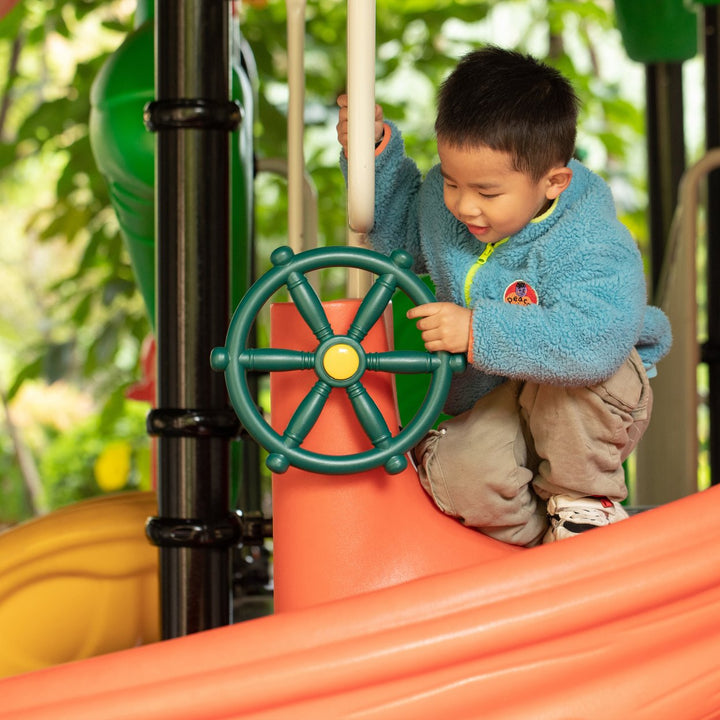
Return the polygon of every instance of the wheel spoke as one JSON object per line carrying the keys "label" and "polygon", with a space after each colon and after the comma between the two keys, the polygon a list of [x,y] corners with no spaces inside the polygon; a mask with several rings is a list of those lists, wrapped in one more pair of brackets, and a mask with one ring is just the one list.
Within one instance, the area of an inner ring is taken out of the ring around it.
{"label": "wheel spoke", "polygon": [[292,272],[288,277],[286,284],[292,298],[302,316],[318,340],[322,342],[333,336],[333,332],[321,303],[316,293],[304,275],[298,272]]}
{"label": "wheel spoke", "polygon": [[367,333],[380,317],[394,293],[397,286],[397,280],[394,275],[388,273],[378,277],[364,298],[357,312],[348,332],[348,336],[360,343]]}
{"label": "wheel spoke", "polygon": [[379,409],[360,382],[356,382],[345,389],[357,416],[363,428],[374,446],[380,448],[386,447],[391,439],[392,435]]}
{"label": "wheel spoke", "polygon": [[390,351],[381,353],[367,353],[366,358],[367,370],[406,374],[431,373],[440,366],[442,361],[439,355],[416,351]]}
{"label": "wheel spoke", "polygon": [[314,353],[286,349],[264,348],[258,348],[243,351],[238,358],[239,363],[245,370],[265,372],[310,369],[314,368]]}
{"label": "wheel spoke", "polygon": [[302,401],[293,415],[283,435],[283,443],[288,447],[297,447],[302,443],[316,422],[326,403],[332,388],[325,382],[321,380],[316,383],[308,394]]}

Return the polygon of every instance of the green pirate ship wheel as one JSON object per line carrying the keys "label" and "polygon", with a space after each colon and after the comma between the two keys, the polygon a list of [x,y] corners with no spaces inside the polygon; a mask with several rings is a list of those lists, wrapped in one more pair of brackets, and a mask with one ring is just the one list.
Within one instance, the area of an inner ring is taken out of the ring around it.
{"label": "green pirate ship wheel", "polygon": [[[250,435],[269,452],[266,465],[274,472],[282,473],[291,465],[309,471],[332,475],[359,472],[383,465],[388,473],[400,473],[407,465],[406,453],[419,441],[433,424],[443,406],[453,373],[465,369],[465,356],[443,352],[395,351],[366,353],[361,343],[370,329],[381,316],[396,290],[400,289],[416,304],[435,302],[433,294],[411,270],[412,257],[404,251],[396,251],[389,257],[367,249],[350,247],[319,248],[296,254],[287,246],[274,250],[271,259],[274,267],[252,286],[236,309],[229,327],[225,346],[213,348],[210,364],[214,370],[224,372],[230,399],[241,422]],[[376,274],[377,278],[361,303],[347,333],[337,335],[332,329],[319,298],[304,275],[311,271],[335,266],[356,268]],[[317,421],[333,388],[339,388],[346,392],[362,428],[373,446],[370,450],[348,455],[332,455],[309,451],[301,446]],[[287,288],[298,311],[317,339],[319,345],[311,352],[289,349],[248,347],[250,331],[261,308],[283,285]],[[247,378],[249,372],[278,372],[310,369],[317,375],[315,384],[299,405],[282,434],[275,431],[262,416],[253,400]],[[424,400],[411,421],[395,436],[362,383],[365,372],[431,373],[430,385]]]}

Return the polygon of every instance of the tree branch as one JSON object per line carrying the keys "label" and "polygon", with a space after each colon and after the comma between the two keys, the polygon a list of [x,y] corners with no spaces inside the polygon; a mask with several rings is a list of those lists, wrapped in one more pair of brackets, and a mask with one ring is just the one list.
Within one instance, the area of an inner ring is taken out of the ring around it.
{"label": "tree branch", "polygon": [[43,496],[43,488],[36,464],[27,446],[24,442],[17,426],[13,421],[6,395],[4,391],[0,391],[0,400],[5,412],[7,429],[13,445],[28,499],[34,515],[43,514],[47,509]]}
{"label": "tree branch", "polygon": [[6,77],[6,81],[4,85],[0,102],[0,141],[5,140],[5,125],[8,113],[12,103],[12,87],[18,75],[18,68],[19,60],[23,44],[23,37],[19,35],[14,38],[12,43],[11,50]]}

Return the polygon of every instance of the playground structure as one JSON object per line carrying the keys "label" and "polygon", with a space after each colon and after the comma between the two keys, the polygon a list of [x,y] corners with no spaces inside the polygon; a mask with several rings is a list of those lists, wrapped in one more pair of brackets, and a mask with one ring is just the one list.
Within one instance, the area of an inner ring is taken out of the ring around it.
{"label": "playground structure", "polygon": [[[228,440],[239,428],[225,410],[225,389],[219,374],[208,373],[208,348],[219,348],[217,321],[207,335],[197,321],[204,311],[194,307],[189,322],[204,344],[203,371],[194,360],[190,392],[159,377],[158,410],[151,418],[160,451],[158,511],[149,533],[160,547],[160,594],[175,597],[176,608],[164,607],[162,642],[116,653],[120,646],[155,640],[158,632],[144,611],[134,638],[45,662],[112,653],[0,682],[3,701],[0,717],[191,717],[435,717],[438,712],[481,712],[490,717],[557,717],[558,709],[577,717],[719,717],[717,656],[720,641],[714,620],[720,603],[720,570],[711,549],[718,540],[718,489],[669,503],[616,526],[553,546],[520,551],[468,531],[437,512],[419,488],[413,470],[392,465],[393,475],[371,467],[336,479],[313,468],[297,469],[276,458],[273,508],[277,616],[220,629],[229,598],[211,608],[205,596],[223,594],[227,581],[227,556],[244,531],[242,519],[228,512],[227,488],[216,478],[208,494],[181,491],[174,477],[192,474],[179,461],[190,456],[190,466],[207,462],[226,476],[233,461]],[[368,442],[341,393],[332,393],[302,443],[323,454],[331,437],[333,455],[367,454]],[[147,303],[157,300],[159,368],[190,352],[177,338],[165,290],[180,304],[186,278],[160,279],[143,291]],[[272,426],[282,433],[311,392],[307,372],[274,372],[272,391]],[[158,133],[158,182],[174,183],[178,135],[161,102],[187,96],[166,85],[148,114]],[[273,307],[273,346],[313,354],[318,340],[298,318],[294,304]],[[358,353],[390,353],[393,335],[379,289]],[[392,381],[381,371],[367,386],[382,421],[394,434],[399,425]],[[350,300],[314,308],[345,339],[363,304]],[[169,238],[181,220],[165,217],[157,238],[159,263],[177,264],[187,250],[175,248]],[[221,100],[209,110],[214,160],[224,152],[217,137],[234,122],[231,108]],[[228,312],[246,288],[241,277],[218,298],[201,298],[222,316],[222,335],[229,324]],[[145,496],[129,514],[141,523],[156,510]],[[0,539],[12,557],[21,538],[13,531]],[[138,566],[124,573],[148,581],[148,571],[137,556]],[[154,268],[156,248],[145,245],[138,252]],[[20,585],[4,567],[0,574],[12,592]],[[216,370],[229,368],[230,358],[215,352]],[[227,175],[247,179],[247,169],[239,165]],[[247,253],[247,243],[231,243],[234,255]],[[388,452],[388,463],[405,453],[405,448]],[[363,233],[368,216],[352,223]],[[195,596],[181,586],[189,575]],[[227,255],[206,260],[217,268]],[[141,524],[131,543],[144,539]],[[202,84],[199,75],[191,73],[190,84]],[[89,542],[80,534],[76,549]],[[157,10],[173,15],[162,2]],[[8,675],[27,669],[18,665]]]}
{"label": "playground structure", "polygon": [[[0,680],[3,699],[0,718],[167,718],[283,718],[288,717],[433,718],[442,712],[496,718],[559,717],[708,718],[719,717],[717,654],[720,632],[715,621],[720,597],[720,568],[712,550],[720,535],[715,519],[720,498],[716,487],[571,540],[523,551],[469,531],[437,511],[419,486],[412,467],[391,476],[381,469],[337,477],[291,468],[275,477],[276,615]],[[332,450],[347,456],[367,451],[360,432],[338,432],[338,423],[353,425],[344,394],[332,394],[307,440],[310,448],[324,450],[332,436]],[[292,303],[273,306],[274,346],[310,352],[317,344]],[[273,391],[274,421],[284,426],[313,385],[306,371],[283,372]],[[382,372],[366,383],[389,427],[398,427],[391,378]],[[361,301],[339,301],[323,309],[336,334],[347,334]],[[363,341],[367,353],[388,353],[388,321],[382,316]],[[693,532],[687,532],[687,517],[693,518]]]}

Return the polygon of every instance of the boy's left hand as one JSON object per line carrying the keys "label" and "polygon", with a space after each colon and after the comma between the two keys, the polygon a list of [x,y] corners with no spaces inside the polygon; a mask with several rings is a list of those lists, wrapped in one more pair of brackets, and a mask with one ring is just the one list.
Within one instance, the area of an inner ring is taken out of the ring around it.
{"label": "boy's left hand", "polygon": [[446,302],[436,302],[415,306],[406,313],[409,319],[420,318],[416,325],[421,332],[421,336],[427,351],[434,352],[443,350],[453,353],[464,353],[468,351],[472,313],[470,309]]}

